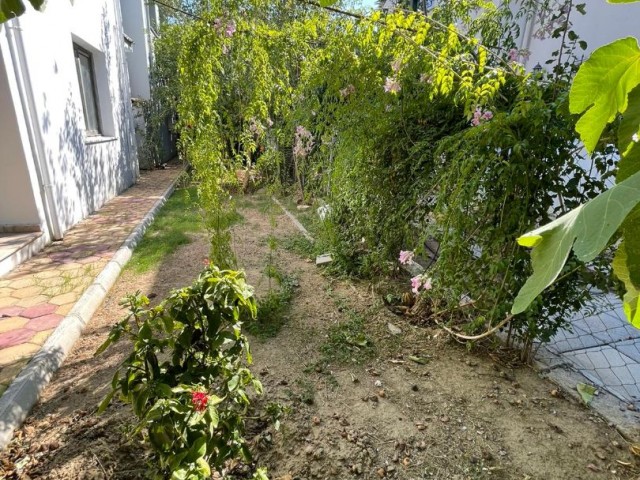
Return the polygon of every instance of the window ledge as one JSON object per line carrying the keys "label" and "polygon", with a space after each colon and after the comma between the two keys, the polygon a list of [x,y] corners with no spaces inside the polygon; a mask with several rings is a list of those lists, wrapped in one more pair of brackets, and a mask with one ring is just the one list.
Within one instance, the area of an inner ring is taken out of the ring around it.
{"label": "window ledge", "polygon": [[116,137],[98,136],[87,136],[89,137],[85,137],[85,144],[89,145],[96,144],[111,142],[118,140],[118,138]]}

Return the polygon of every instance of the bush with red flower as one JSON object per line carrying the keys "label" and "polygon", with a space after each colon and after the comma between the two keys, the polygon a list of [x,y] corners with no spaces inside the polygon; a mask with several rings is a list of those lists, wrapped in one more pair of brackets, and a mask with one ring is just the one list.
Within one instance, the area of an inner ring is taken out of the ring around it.
{"label": "bush with red flower", "polygon": [[[249,390],[262,394],[262,386],[246,367],[251,361],[247,340],[241,330],[243,318],[255,318],[256,306],[252,288],[246,284],[243,272],[223,271],[210,264],[191,286],[174,291],[158,306],[150,308],[148,298],[137,293],[128,297],[125,302],[129,309],[129,315],[111,330],[108,340],[98,349],[98,355],[123,337],[130,339],[134,348],[117,371],[112,382],[112,390],[99,407],[99,411],[104,411],[116,393],[124,403],[130,404],[139,422],[134,430],[152,450],[151,466],[158,478],[209,479],[214,469],[220,471],[228,460],[239,458],[251,459],[243,437],[245,415],[250,405]],[[259,469],[254,478],[266,479],[265,471]]]}

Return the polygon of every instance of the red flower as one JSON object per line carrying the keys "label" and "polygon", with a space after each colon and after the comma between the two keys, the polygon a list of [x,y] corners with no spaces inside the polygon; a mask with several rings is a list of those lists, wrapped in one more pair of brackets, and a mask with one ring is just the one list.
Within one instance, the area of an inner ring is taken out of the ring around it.
{"label": "red flower", "polygon": [[204,411],[206,409],[208,402],[208,397],[206,393],[200,392],[192,392],[192,402],[195,411],[200,412]]}

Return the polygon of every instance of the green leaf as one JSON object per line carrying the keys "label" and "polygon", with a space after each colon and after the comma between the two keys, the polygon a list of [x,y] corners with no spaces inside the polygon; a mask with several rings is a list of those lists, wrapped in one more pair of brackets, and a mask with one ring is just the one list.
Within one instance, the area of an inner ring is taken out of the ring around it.
{"label": "green leaf", "polygon": [[633,139],[640,135],[640,85],[632,90],[628,97],[629,101],[629,105],[623,116],[618,129],[618,149],[622,157],[618,165],[618,170],[616,177],[618,182],[622,181],[634,173],[640,170],[640,142]]}
{"label": "green leaf", "polygon": [[206,453],[206,436],[202,435],[204,436],[199,437],[194,441],[189,450],[189,454],[187,455],[186,460],[190,462],[195,462],[199,458],[203,457]]}
{"label": "green leaf", "polygon": [[333,5],[337,3],[339,1],[337,0],[319,0],[319,4],[323,7],[328,7]]}
{"label": "green leaf", "polygon": [[523,235],[517,240],[520,245],[533,248],[531,256],[534,271],[519,292],[512,308],[512,314],[522,313],[541,292],[555,281],[562,269],[572,248],[577,258],[582,261],[590,261],[604,249],[630,212],[640,201],[640,171],[585,204],[578,207],[550,223]]}
{"label": "green leaf", "polygon": [[5,22],[10,19],[22,15],[25,11],[25,6],[21,0],[0,0],[0,22]]}
{"label": "green leaf", "polygon": [[634,3],[640,0],[606,0],[610,3],[615,4]]}
{"label": "green leaf", "polygon": [[116,392],[117,391],[113,390],[106,395],[99,405],[97,410],[97,414],[100,414],[104,412],[107,408],[114,396]]}
{"label": "green leaf", "polygon": [[593,152],[605,126],[614,119],[618,113],[624,113],[628,104],[628,95],[640,82],[640,50],[637,40],[631,36],[616,41],[595,50],[590,58],[582,64],[574,80],[570,93],[570,112],[576,114],[583,114],[575,127],[589,152]]}
{"label": "green leaf", "polygon": [[634,257],[634,261],[630,266],[627,254],[625,241],[623,241],[618,248],[612,264],[614,273],[625,285],[626,292],[623,298],[624,308],[625,313],[630,322],[637,328],[640,328],[640,308],[638,308],[640,293],[630,278],[630,268],[636,270],[640,269],[640,263],[638,257]]}
{"label": "green leaf", "polygon": [[589,405],[593,399],[596,391],[595,387],[591,385],[582,383],[578,383],[576,387],[583,400],[586,405]]}

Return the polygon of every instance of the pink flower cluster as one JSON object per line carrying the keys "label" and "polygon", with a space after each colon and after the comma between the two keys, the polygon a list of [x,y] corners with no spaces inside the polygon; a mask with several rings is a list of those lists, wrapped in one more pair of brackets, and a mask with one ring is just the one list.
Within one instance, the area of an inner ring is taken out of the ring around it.
{"label": "pink flower cluster", "polygon": [[420,288],[426,291],[432,289],[432,279],[423,275],[419,275],[412,278],[411,280],[412,292],[416,294],[420,293]]}
{"label": "pink flower cluster", "polygon": [[314,146],[313,134],[306,129],[301,125],[296,127],[295,137],[294,141],[293,154],[296,158],[303,158],[307,157],[312,150]]}
{"label": "pink flower cluster", "polygon": [[384,91],[387,92],[396,94],[401,91],[401,86],[397,78],[393,77],[386,77],[386,79],[384,87]]}
{"label": "pink flower cluster", "polygon": [[484,111],[477,107],[472,117],[471,123],[473,126],[477,126],[493,118],[493,113],[489,110]]}
{"label": "pink flower cluster", "polygon": [[236,31],[236,23],[232,20],[224,21],[220,18],[216,18],[213,23],[213,25],[216,31],[220,32],[224,31],[224,35],[231,38]]}
{"label": "pink flower cluster", "polygon": [[525,49],[518,50],[518,49],[513,48],[511,49],[510,49],[507,55],[510,62],[517,62],[521,57],[522,61],[526,61],[525,62],[529,59],[530,54],[529,50]]}
{"label": "pink flower cluster", "polygon": [[412,260],[414,256],[414,252],[412,251],[407,251],[401,250],[399,256],[399,262],[404,265],[405,265],[409,264]]}

